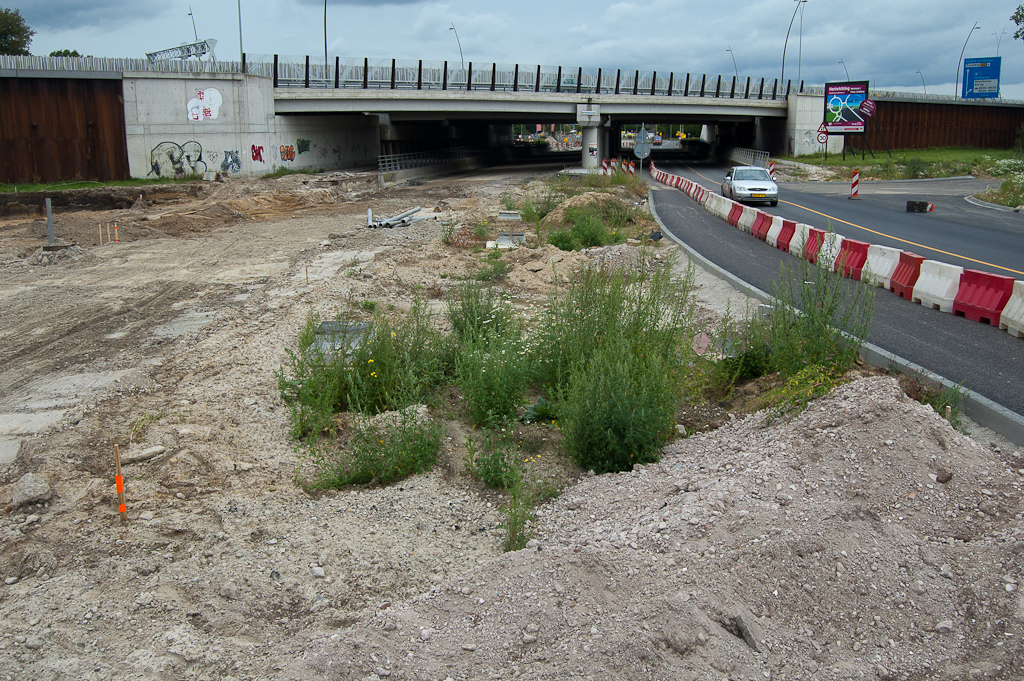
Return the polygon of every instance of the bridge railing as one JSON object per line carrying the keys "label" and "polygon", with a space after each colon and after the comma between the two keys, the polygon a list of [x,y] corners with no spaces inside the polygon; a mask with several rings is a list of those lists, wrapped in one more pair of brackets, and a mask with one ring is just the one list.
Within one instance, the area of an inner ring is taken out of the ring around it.
{"label": "bridge railing", "polygon": [[427,166],[457,161],[471,156],[475,153],[470,147],[457,147],[452,149],[409,153],[379,155],[378,160],[379,171],[383,173],[414,169]]}
{"label": "bridge railing", "polygon": [[574,69],[532,64],[462,62],[386,59],[344,59],[289,55],[253,55],[252,63],[270,64],[275,87],[390,89],[526,92],[668,96],[786,100],[794,85],[789,80],[784,87],[775,79],[698,74],[687,72],[645,71],[578,67]]}

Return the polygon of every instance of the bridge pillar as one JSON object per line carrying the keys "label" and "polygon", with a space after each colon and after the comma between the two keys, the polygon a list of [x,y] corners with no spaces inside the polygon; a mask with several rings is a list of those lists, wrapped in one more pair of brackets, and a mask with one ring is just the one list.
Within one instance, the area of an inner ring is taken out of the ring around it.
{"label": "bridge pillar", "polygon": [[602,147],[599,133],[603,130],[600,112],[600,105],[590,104],[577,104],[577,122],[582,128],[582,155],[581,164],[583,169],[594,169],[600,167]]}

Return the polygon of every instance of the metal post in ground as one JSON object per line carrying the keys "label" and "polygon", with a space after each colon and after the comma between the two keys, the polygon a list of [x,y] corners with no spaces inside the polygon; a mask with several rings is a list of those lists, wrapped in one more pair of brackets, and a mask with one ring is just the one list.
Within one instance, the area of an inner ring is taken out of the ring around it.
{"label": "metal post in ground", "polygon": [[48,239],[49,246],[54,244],[54,238],[52,217],[51,200],[50,198],[45,198],[45,206],[47,219]]}

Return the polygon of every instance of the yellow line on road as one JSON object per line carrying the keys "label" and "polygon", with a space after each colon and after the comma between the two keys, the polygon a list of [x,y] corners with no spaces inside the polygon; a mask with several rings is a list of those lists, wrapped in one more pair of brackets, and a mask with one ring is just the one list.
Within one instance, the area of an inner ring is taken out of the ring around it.
{"label": "yellow line on road", "polygon": [[[1016,270],[935,248],[900,238],[846,221],[792,202],[782,200],[781,202],[810,212],[858,229],[903,243],[925,250],[962,259],[992,268],[1006,271],[1018,275],[1024,275],[1024,271]],[[713,184],[718,183],[690,167],[691,171]]]}

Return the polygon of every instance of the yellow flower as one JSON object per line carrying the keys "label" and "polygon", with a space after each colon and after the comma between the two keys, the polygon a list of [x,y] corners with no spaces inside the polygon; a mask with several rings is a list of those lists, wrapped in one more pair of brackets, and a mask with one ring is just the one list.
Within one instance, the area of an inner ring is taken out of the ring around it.
{"label": "yellow flower", "polygon": [[369,363],[373,363],[374,361],[373,359],[369,359],[368,362]]}

